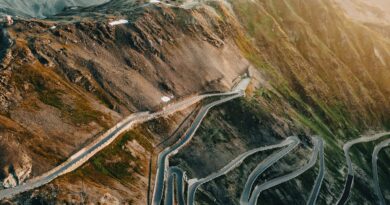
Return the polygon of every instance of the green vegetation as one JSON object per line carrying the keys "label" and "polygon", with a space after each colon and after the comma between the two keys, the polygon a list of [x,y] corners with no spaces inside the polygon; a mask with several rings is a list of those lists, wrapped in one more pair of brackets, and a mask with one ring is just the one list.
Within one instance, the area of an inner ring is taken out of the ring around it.
{"label": "green vegetation", "polygon": [[[325,159],[330,168],[329,172],[337,182],[334,188],[340,189],[344,181],[344,176],[339,174],[340,169],[345,166],[345,162],[342,147],[337,139],[347,140],[356,137],[361,131],[351,121],[351,114],[349,114],[345,104],[338,101],[331,101],[326,103],[322,100],[315,97],[311,97],[299,83],[299,79],[294,79],[293,73],[283,73],[265,60],[264,55],[254,47],[263,47],[272,46],[276,49],[286,50],[291,49],[288,44],[284,44],[282,38],[283,34],[274,19],[265,11],[259,8],[256,3],[245,2],[239,1],[232,1],[236,13],[246,29],[245,33],[239,33],[236,35],[235,42],[245,57],[259,70],[271,78],[270,83],[281,96],[275,95],[271,92],[263,88],[254,91],[254,98],[245,102],[254,108],[259,108],[255,104],[269,105],[272,109],[260,108],[266,112],[276,113],[287,118],[292,117],[299,124],[310,129],[313,133],[322,136],[326,142],[325,145],[326,156],[333,156]],[[299,21],[291,6],[288,6],[290,15],[294,16],[294,21]],[[283,54],[278,54],[277,61],[283,60],[280,58],[289,58],[289,56],[283,56]],[[284,110],[277,109],[286,106],[283,102],[287,102],[291,107]],[[328,51],[321,43],[321,49]],[[292,78],[293,83],[288,81],[287,78]],[[268,52],[275,52],[272,48]],[[279,38],[281,41],[274,41]],[[275,1],[269,1],[270,4]],[[331,192],[330,189],[325,191]],[[288,61],[290,59],[282,59]],[[280,50],[275,51],[280,53]],[[292,64],[296,66],[300,65]]]}
{"label": "green vegetation", "polygon": [[148,140],[148,134],[143,131],[143,128],[139,127],[126,133],[108,147],[93,157],[89,164],[81,169],[77,174],[81,176],[93,173],[94,172],[113,178],[119,181],[124,184],[130,184],[134,179],[134,174],[145,175],[145,168],[147,163],[139,158],[133,155],[129,152],[124,149],[125,144],[130,141],[135,140],[148,152],[144,154],[148,154],[153,150],[153,146]]}
{"label": "green vegetation", "polygon": [[[373,175],[371,167],[371,154],[373,151],[375,146],[382,141],[389,138],[390,136],[385,136],[380,139],[372,142],[365,143],[361,143],[353,146],[350,150],[350,156],[355,168],[355,173],[360,172],[357,170],[363,170],[368,176],[368,178],[364,178],[362,179],[358,177],[356,179],[356,183],[360,183],[367,187],[371,190],[373,190],[373,185],[371,180]],[[390,160],[390,156],[385,153],[386,148],[379,153],[378,158],[378,168],[380,180],[380,187],[385,188],[390,187],[390,181],[386,179],[390,176],[387,171],[386,163]],[[377,199],[373,195],[373,191],[369,191],[366,193],[366,197],[371,197],[373,201]],[[361,189],[352,189],[352,197],[356,197],[353,195],[358,195]],[[369,179],[368,186],[366,184]]]}
{"label": "green vegetation", "polygon": [[[33,85],[34,89],[38,96],[38,99],[43,103],[56,108],[61,111],[62,117],[68,119],[75,124],[87,124],[93,121],[97,122],[107,129],[108,125],[100,119],[104,114],[100,112],[93,109],[88,102],[84,97],[77,94],[70,95],[61,90],[62,85],[58,82],[53,82],[56,78],[53,73],[49,73],[48,71],[44,71],[39,65],[35,65],[35,67],[32,66],[26,67],[24,69],[14,73],[14,80],[19,88],[23,89],[24,84],[29,83]],[[68,99],[72,99],[72,102],[68,103],[64,102],[63,97],[65,97]]]}
{"label": "green vegetation", "polygon": [[101,112],[93,110],[88,103],[86,105],[86,101],[82,101],[82,99],[78,99],[73,103],[75,103],[75,107],[67,105],[63,106],[61,110],[66,117],[70,118],[73,123],[78,124],[86,124],[93,121],[98,122],[99,122],[106,128],[108,128],[108,124],[102,123],[100,119],[103,114]]}
{"label": "green vegetation", "polygon": [[254,94],[254,98],[259,99],[259,98],[263,98],[268,101],[271,101],[272,100],[272,96],[275,95],[271,91],[265,88],[262,87],[260,88],[256,90],[255,90]]}
{"label": "green vegetation", "polygon": [[39,97],[40,101],[46,104],[60,109],[60,108],[64,107],[64,105],[61,98],[61,91],[59,90],[41,90],[43,91],[39,91]]}

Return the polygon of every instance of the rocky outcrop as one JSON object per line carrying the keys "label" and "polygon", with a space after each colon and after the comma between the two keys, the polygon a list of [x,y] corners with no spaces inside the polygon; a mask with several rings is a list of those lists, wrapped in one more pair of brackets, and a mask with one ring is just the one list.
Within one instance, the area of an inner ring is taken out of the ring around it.
{"label": "rocky outcrop", "polygon": [[2,179],[0,177],[0,184],[5,188],[10,188],[22,183],[27,180],[30,176],[32,171],[32,161],[30,157],[26,154],[25,150],[21,149],[21,145],[15,142],[11,141],[7,137],[0,136],[0,149],[2,150],[0,154],[2,156],[7,155],[7,157],[2,157],[1,164],[0,164],[2,172],[1,175],[4,176]]}
{"label": "rocky outcrop", "polygon": [[125,150],[129,152],[133,157],[142,159],[143,161],[145,158],[146,152],[145,148],[140,145],[134,138],[132,141],[128,141],[124,147],[122,148]]}
{"label": "rocky outcrop", "polygon": [[14,187],[18,185],[17,179],[14,178],[16,177],[12,174],[9,174],[8,177],[7,177],[3,180],[3,184],[2,182],[4,188],[10,188]]}
{"label": "rocky outcrop", "polygon": [[113,196],[109,193],[104,194],[100,199],[99,204],[104,205],[119,205],[120,203],[120,202],[117,198]]}

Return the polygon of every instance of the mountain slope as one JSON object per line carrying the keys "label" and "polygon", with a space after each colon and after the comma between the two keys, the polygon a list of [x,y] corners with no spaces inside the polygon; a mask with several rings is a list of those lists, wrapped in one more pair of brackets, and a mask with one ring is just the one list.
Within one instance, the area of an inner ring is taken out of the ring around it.
{"label": "mountain slope", "polygon": [[[173,164],[185,168],[191,177],[203,176],[228,163],[230,159],[251,148],[273,143],[291,135],[298,135],[307,142],[268,172],[266,176],[276,176],[298,167],[304,163],[310,146],[309,134],[320,135],[325,141],[326,163],[327,168],[325,181],[320,193],[319,204],[334,204],[343,190],[346,167],[342,146],[344,142],[370,130],[382,130],[390,128],[390,43],[387,37],[365,25],[349,20],[333,1],[315,0],[310,1],[236,0],[228,2],[208,1],[183,7],[171,7],[164,4],[142,4],[134,1],[120,0],[98,6],[69,11],[45,20],[20,20],[7,31],[15,43],[2,59],[1,78],[1,131],[5,141],[0,146],[7,147],[2,156],[8,155],[21,146],[16,158],[4,158],[1,165],[6,170],[11,166],[17,167],[26,159],[32,163],[32,175],[36,176],[53,167],[111,125],[130,113],[161,108],[163,96],[172,96],[176,99],[204,92],[229,90],[238,76],[250,70],[253,80],[246,99],[229,103],[213,111],[202,126],[192,142],[173,159]],[[33,193],[23,194],[12,200],[21,202],[34,200],[35,195],[49,202],[72,201],[96,202],[108,199],[144,205],[147,200],[148,173],[155,173],[154,160],[149,171],[149,157],[155,157],[161,148],[152,147],[174,132],[175,128],[193,110],[188,110],[166,119],[160,119],[138,127],[98,155],[76,172],[61,178]],[[215,198],[216,204],[236,204],[245,178],[264,155],[257,155],[232,173],[205,185],[199,199],[199,204],[210,204]],[[305,204],[317,170],[312,170],[301,177],[262,194],[261,200],[268,203],[293,204]],[[371,147],[355,149],[352,158],[360,166],[350,203],[374,204],[375,198],[367,169]],[[129,25],[108,26],[109,20],[129,19]],[[384,190],[389,192],[389,184],[384,182]],[[387,156],[379,160],[383,163],[389,161]],[[9,171],[4,171],[3,176],[9,176]]]}

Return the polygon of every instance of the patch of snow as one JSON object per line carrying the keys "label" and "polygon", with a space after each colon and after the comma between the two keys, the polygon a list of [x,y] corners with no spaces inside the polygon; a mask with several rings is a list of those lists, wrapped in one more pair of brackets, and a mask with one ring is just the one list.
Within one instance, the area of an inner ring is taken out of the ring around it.
{"label": "patch of snow", "polygon": [[149,3],[160,3],[160,0],[150,0]]}
{"label": "patch of snow", "polygon": [[53,26],[49,28],[52,30],[56,29],[56,26]]}
{"label": "patch of snow", "polygon": [[171,101],[171,97],[166,96],[162,96],[164,97],[161,97],[161,99],[163,102],[167,102]]}
{"label": "patch of snow", "polygon": [[118,20],[110,22],[109,25],[112,26],[123,24],[127,24],[128,22],[128,20],[122,19],[120,20]]}

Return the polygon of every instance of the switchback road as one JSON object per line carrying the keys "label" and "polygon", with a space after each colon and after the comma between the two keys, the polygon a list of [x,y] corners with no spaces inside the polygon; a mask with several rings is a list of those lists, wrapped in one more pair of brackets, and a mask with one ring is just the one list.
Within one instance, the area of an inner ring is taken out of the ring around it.
{"label": "switchback road", "polygon": [[382,132],[384,133],[379,133],[372,136],[366,136],[356,139],[349,141],[348,142],[344,144],[343,148],[348,168],[348,173],[345,186],[342,194],[337,203],[337,205],[343,205],[348,201],[351,189],[353,185],[354,178],[354,174],[353,170],[352,163],[349,153],[349,149],[354,145],[360,143],[364,143],[374,141],[379,139],[385,136],[390,135],[390,132]]}
{"label": "switchback road", "polygon": [[[290,150],[298,145],[300,141],[297,137],[290,137],[278,144],[257,148],[244,153],[240,155],[234,159],[228,164],[218,171],[208,176],[201,179],[192,179],[188,181],[189,186],[188,187],[188,192],[187,204],[189,205],[193,205],[195,201],[195,194],[198,187],[207,182],[208,182],[228,173],[229,172],[233,169],[237,167],[248,157],[258,152],[274,149],[290,145],[285,149]],[[277,158],[277,156],[274,157]]]}
{"label": "switchback road", "polygon": [[247,205],[251,202],[249,200],[253,185],[261,174],[275,163],[292,151],[295,147],[297,147],[300,142],[299,138],[298,137],[295,137],[291,138],[291,143],[287,148],[283,149],[276,153],[271,155],[259,164],[250,174],[245,184],[243,191],[241,195],[240,202],[241,205]]}
{"label": "switchback road", "polygon": [[169,157],[175,154],[182,148],[189,143],[205,117],[211,108],[220,104],[227,102],[236,98],[241,97],[245,95],[245,91],[251,79],[245,78],[230,92],[217,94],[209,94],[208,97],[217,96],[225,97],[213,102],[202,107],[199,111],[192,125],[186,131],[183,138],[178,142],[172,146],[165,149],[159,154],[157,162],[157,170],[155,184],[153,194],[152,205],[160,205],[162,201],[164,188],[164,184],[166,180],[166,173],[168,172],[169,164]]}
{"label": "switchback road", "polygon": [[323,142],[321,138],[313,138],[314,144],[314,148],[312,156],[308,163],[306,164],[302,167],[295,171],[283,176],[275,178],[255,187],[254,191],[253,191],[251,196],[249,202],[250,205],[256,205],[259,197],[261,193],[265,190],[269,189],[280,184],[295,178],[299,176],[315,165],[320,150],[322,150]]}
{"label": "switchback road", "polygon": [[46,184],[60,176],[75,170],[90,159],[92,157],[111,143],[118,137],[130,129],[135,125],[141,123],[160,117],[169,115],[179,111],[183,110],[205,98],[215,96],[234,95],[214,103],[207,109],[203,110],[204,114],[213,106],[243,95],[243,90],[237,88],[246,87],[249,83],[251,79],[245,78],[230,92],[224,93],[208,94],[195,96],[166,106],[163,110],[154,113],[144,112],[137,113],[130,115],[110,129],[91,143],[70,157],[63,163],[44,174],[31,179],[15,187],[1,190],[0,193],[0,199],[9,198],[17,194],[31,190]]}
{"label": "switchback road", "polygon": [[390,139],[389,139],[382,141],[380,144],[376,145],[372,154],[372,169],[373,173],[374,185],[375,192],[378,198],[379,202],[380,205],[384,205],[386,204],[380,188],[378,172],[378,168],[377,164],[378,156],[379,152],[384,148],[389,146],[390,144]]}

